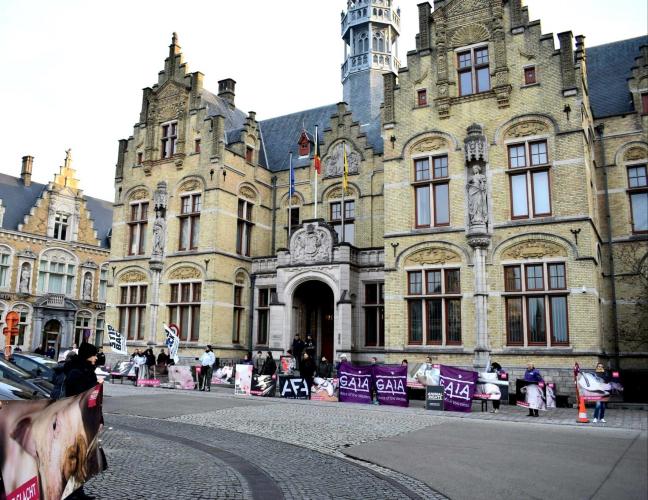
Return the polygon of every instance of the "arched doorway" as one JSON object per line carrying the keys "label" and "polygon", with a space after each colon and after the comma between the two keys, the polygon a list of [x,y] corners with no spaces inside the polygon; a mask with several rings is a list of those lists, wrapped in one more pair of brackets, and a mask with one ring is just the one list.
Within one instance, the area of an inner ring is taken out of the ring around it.
{"label": "arched doorway", "polygon": [[56,353],[56,356],[58,356],[58,352],[60,345],[60,335],[61,325],[58,320],[49,320],[45,325],[42,338],[42,343],[41,348],[46,352],[51,347],[53,347]]}
{"label": "arched doorway", "polygon": [[317,348],[316,354],[318,360],[323,354],[329,360],[333,360],[334,350],[334,293],[328,285],[318,280],[310,280],[299,285],[294,292],[292,306],[292,336],[299,334],[303,341],[310,333]]}

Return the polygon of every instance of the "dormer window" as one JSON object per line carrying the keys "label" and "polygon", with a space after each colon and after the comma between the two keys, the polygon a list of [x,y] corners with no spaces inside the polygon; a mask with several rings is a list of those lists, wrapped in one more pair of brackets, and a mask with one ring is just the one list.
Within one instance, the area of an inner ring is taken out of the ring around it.
{"label": "dormer window", "polygon": [[457,52],[457,62],[459,81],[459,95],[464,96],[488,91],[491,88],[490,83],[489,56],[488,47],[484,46],[472,48],[464,51]]}
{"label": "dormer window", "polygon": [[69,224],[69,216],[61,212],[56,212],[55,216],[55,220],[53,237],[60,240],[67,241],[68,232]]}
{"label": "dormer window", "polygon": [[161,141],[162,157],[164,159],[169,158],[176,154],[177,142],[177,121],[173,121],[162,125],[162,137]]}
{"label": "dormer window", "polygon": [[299,144],[299,156],[302,157],[306,157],[310,155],[310,141],[303,137]]}

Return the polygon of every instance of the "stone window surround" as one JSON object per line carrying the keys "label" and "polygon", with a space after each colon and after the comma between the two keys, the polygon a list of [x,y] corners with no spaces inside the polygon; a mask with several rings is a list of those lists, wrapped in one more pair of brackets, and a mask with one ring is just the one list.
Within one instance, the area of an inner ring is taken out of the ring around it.
{"label": "stone window surround", "polygon": [[[56,249],[50,248],[42,251],[38,258],[38,270],[36,276],[36,295],[47,295],[54,292],[49,292],[49,278],[51,274],[49,262],[50,264],[53,260],[46,255],[51,251]],[[58,248],[57,250],[66,254],[70,255],[69,260],[64,263],[75,266],[73,275],[68,273],[67,267],[63,274],[66,278],[66,286],[62,292],[58,292],[70,298],[74,298],[76,289],[78,272],[80,267],[77,258],[72,254],[67,251]],[[43,285],[43,289],[39,291],[38,283],[40,280],[40,272],[45,272],[46,276]],[[41,270],[41,262],[48,262],[47,271]],[[72,279],[70,291],[68,294],[67,290],[67,280]],[[60,259],[53,261],[58,263],[62,263]],[[31,284],[31,288],[33,289],[33,284]],[[33,268],[32,270],[32,277],[33,275]]]}
{"label": "stone window surround", "polygon": [[4,255],[8,256],[6,268],[5,282],[0,284],[0,290],[9,290],[11,286],[11,282],[13,269],[14,251],[10,246],[6,245],[0,245],[0,256]]}
{"label": "stone window surround", "polygon": [[648,160],[644,158],[645,159],[634,160],[625,162],[624,164],[626,171],[626,191],[628,199],[629,212],[630,216],[629,221],[630,227],[629,229],[631,234],[644,234],[648,233],[648,230],[635,231],[634,226],[634,217],[631,198],[633,194],[640,194],[648,191],[648,186],[630,187],[629,180],[629,169],[634,167],[635,168],[639,166],[645,166],[647,174],[648,172]]}
{"label": "stone window surround", "polygon": [[[483,41],[471,45],[459,47],[453,50],[454,54],[453,63],[455,69],[455,73],[457,77],[457,97],[466,97],[480,95],[488,95],[492,90],[492,78],[490,73],[491,65],[491,58],[494,53],[490,43]],[[488,52],[488,64],[484,66],[488,68],[489,80],[488,89],[480,92],[477,88],[476,69],[484,68],[483,64],[477,67],[474,62],[474,50],[482,48],[486,48]],[[461,90],[459,60],[459,54],[467,51],[471,51],[471,63],[472,85],[473,92],[464,95]]]}
{"label": "stone window surround", "polygon": [[[438,150],[421,153],[411,155],[412,169],[411,185],[414,191],[414,229],[427,228],[447,227],[451,226],[450,200],[448,196],[448,222],[437,224],[436,220],[435,199],[435,193],[433,187],[439,184],[448,184],[448,195],[450,191],[450,180],[454,177],[450,175],[450,157],[448,148],[443,148]],[[430,212],[430,225],[419,225],[418,220],[417,195],[417,187],[422,187],[425,185],[430,186],[429,198]],[[428,159],[430,172],[430,180],[416,181],[416,162],[423,159]],[[446,156],[447,162],[447,176],[434,178],[434,159]]]}

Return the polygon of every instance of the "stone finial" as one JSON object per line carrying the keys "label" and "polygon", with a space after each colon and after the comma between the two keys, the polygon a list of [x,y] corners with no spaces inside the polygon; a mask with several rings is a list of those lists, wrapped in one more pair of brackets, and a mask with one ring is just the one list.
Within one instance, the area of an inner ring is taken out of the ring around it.
{"label": "stone finial", "polygon": [[483,129],[481,125],[474,123],[467,128],[468,135],[464,140],[465,157],[467,164],[476,161],[481,161],[488,162],[488,145],[486,137],[483,133]]}

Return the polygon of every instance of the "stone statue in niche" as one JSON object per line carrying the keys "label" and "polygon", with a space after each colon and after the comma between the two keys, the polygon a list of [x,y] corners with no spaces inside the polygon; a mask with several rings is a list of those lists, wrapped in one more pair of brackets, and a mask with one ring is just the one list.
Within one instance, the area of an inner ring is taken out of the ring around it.
{"label": "stone statue in niche", "polygon": [[472,169],[473,173],[469,180],[467,185],[468,201],[469,215],[470,225],[485,225],[488,221],[487,191],[486,187],[487,183],[486,176],[481,173],[481,167],[475,164]]}
{"label": "stone statue in niche", "polygon": [[19,292],[24,294],[28,294],[30,290],[30,284],[31,272],[29,264],[24,264],[21,270],[21,274],[19,286]]}
{"label": "stone statue in niche", "polygon": [[82,294],[83,300],[87,301],[91,301],[92,299],[92,277],[90,273],[86,273],[84,278]]}
{"label": "stone statue in niche", "polygon": [[153,226],[153,237],[152,258],[159,258],[163,257],[166,228],[166,220],[158,213],[156,216]]}

